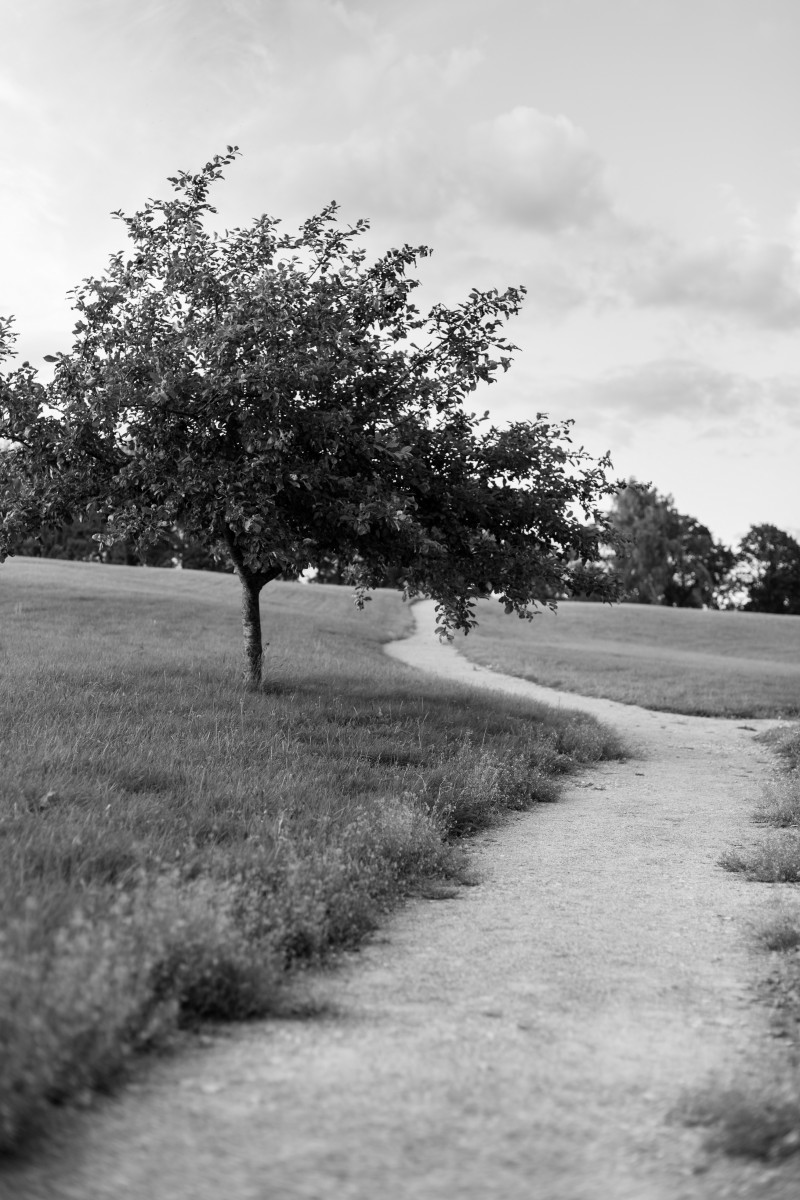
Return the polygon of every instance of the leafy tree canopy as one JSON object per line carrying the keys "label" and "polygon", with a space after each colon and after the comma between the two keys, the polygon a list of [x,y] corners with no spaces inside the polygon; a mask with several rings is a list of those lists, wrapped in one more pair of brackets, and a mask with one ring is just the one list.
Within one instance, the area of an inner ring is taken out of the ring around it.
{"label": "leafy tree canopy", "polygon": [[[440,632],[473,626],[475,599],[493,589],[508,612],[530,617],[540,599],[589,587],[608,599],[615,595],[614,580],[586,569],[598,559],[600,542],[615,538],[599,503],[621,486],[608,478],[609,459],[593,460],[570,442],[570,422],[552,423],[545,415],[497,429],[465,408],[476,389],[508,368],[513,350],[503,326],[520,309],[525,289],[473,291],[455,308],[436,303],[424,316],[411,300],[418,281],[408,274],[430,250],[405,244],[370,263],[360,242],[368,223],[342,228],[333,204],[290,234],[268,215],[221,234],[209,229],[209,191],[238,152],[231,146],[197,173],[172,177],[173,198],[150,201],[135,215],[113,214],[126,228],[130,248],[113,256],[103,277],[86,279],[73,293],[77,317],[73,350],[53,356],[54,379],[44,387],[26,363],[0,382],[0,438],[8,439],[0,458],[0,562],[25,537],[90,510],[102,517],[102,544],[129,539],[143,548],[176,527],[230,558],[242,582],[246,669],[252,683],[261,680],[260,590],[269,580],[334,558],[346,562],[359,599],[391,572],[411,596],[424,591],[437,599]],[[4,324],[1,345],[11,350],[10,325]]]}
{"label": "leafy tree canopy", "polygon": [[800,544],[789,534],[770,524],[753,525],[740,543],[739,552],[740,571],[738,580],[747,588],[748,596],[744,608],[749,611],[800,614]]}
{"label": "leafy tree canopy", "polygon": [[685,607],[717,606],[722,585],[735,560],[735,556],[727,547],[715,541],[708,529],[694,518],[677,510],[671,495],[662,495],[653,487],[631,479],[627,488],[616,497],[611,512],[611,519],[616,529],[626,540],[625,548],[618,548],[613,562],[622,587],[637,602]]}

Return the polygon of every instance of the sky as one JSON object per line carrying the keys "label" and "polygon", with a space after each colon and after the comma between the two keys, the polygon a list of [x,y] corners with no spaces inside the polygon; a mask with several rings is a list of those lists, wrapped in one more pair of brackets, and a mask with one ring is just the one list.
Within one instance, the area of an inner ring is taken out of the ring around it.
{"label": "sky", "polygon": [[610,450],[616,475],[649,481],[728,544],[736,542],[752,524],[769,522],[800,537],[800,7],[796,0],[24,0],[0,0],[4,51],[0,65],[0,315],[15,314],[20,356],[34,362],[70,345],[74,318],[66,292],[83,278],[101,273],[109,255],[125,246],[124,228],[109,215],[172,194],[166,176],[198,168],[231,143],[243,151],[213,195],[222,226],[240,225],[266,212],[292,227],[336,199],[344,222],[369,217],[371,254],[408,242],[434,248],[420,270],[423,300],[456,302],[472,289],[525,284],[527,303],[507,332],[519,348],[510,373],[474,400],[497,424],[547,414],[574,421],[573,440],[594,455]]}

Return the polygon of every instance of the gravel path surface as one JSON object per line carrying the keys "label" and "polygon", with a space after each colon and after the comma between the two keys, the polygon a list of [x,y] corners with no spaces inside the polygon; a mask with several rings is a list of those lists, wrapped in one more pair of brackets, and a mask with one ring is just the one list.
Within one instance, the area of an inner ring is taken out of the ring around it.
{"label": "gravel path surface", "polygon": [[309,993],[332,1002],[332,1012],[312,1019],[271,1021],[237,1029],[143,1073],[137,1085],[82,1118],[69,1141],[0,1179],[7,1200],[448,1200],[705,1200],[724,1197],[794,1200],[800,1195],[800,1161],[777,1168],[704,1156],[701,1135],[670,1115],[687,1091],[715,1081],[757,1084],[779,1070],[785,1046],[770,1033],[769,1013],[752,992],[760,961],[750,942],[749,923],[770,900],[770,887],[745,883],[716,865],[722,849],[756,839],[749,813],[765,773],[766,756],[751,731],[770,723],[689,718],[556,693],[475,667],[432,636],[430,605],[416,605],[417,634],[387,649],[410,666],[592,712],[620,730],[636,756],[624,764],[607,764],[572,780],[559,804],[544,806],[475,841],[474,860],[483,883],[448,900],[409,902],[361,952],[305,983]]}

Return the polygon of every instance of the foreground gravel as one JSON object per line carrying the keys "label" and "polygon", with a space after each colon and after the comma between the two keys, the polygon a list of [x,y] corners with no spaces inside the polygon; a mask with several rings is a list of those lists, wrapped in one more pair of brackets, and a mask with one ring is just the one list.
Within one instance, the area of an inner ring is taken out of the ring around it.
{"label": "foreground gravel", "polygon": [[558,805],[543,806],[474,841],[474,862],[482,884],[446,899],[409,902],[360,953],[304,982],[300,1001],[328,1004],[327,1012],[242,1027],[144,1071],[132,1088],[70,1122],[68,1132],[40,1155],[0,1175],[0,1195],[11,1200],[430,1200],[707,1200],[724,1197],[793,1200],[800,1194],[800,1160],[776,1168],[706,1155],[702,1131],[686,1128],[677,1115],[688,1093],[712,1083],[759,1087],[784,1072],[786,1051],[754,991],[765,957],[753,947],[751,923],[771,901],[771,887],[746,883],[716,865],[721,850],[757,839],[749,814],[768,767],[753,732],[770,724],[684,717],[560,694],[476,667],[432,637],[431,605],[416,605],[417,634],[388,650],[411,667],[593,713],[618,729],[633,752],[630,762],[604,765],[571,781]]}

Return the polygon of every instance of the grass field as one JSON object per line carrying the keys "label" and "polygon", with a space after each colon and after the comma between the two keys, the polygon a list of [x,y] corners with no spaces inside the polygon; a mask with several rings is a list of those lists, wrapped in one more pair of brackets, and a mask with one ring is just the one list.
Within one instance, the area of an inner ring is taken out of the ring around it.
{"label": "grass field", "polygon": [[411,614],[396,593],[378,592],[364,614],[356,613],[347,589],[274,583],[262,595],[268,678],[260,694],[244,690],[239,681],[239,586],[231,576],[19,559],[0,565],[0,1053],[0,1149],[14,1148],[53,1105],[114,1082],[132,1052],[160,1042],[174,1027],[204,1018],[241,1018],[267,1013],[278,1003],[286,970],[358,940],[393,902],[413,889],[452,887],[466,870],[456,838],[498,820],[504,811],[555,799],[558,774],[621,752],[616,738],[590,719],[423,680],[382,653],[381,644],[408,629]]}
{"label": "grass field", "polygon": [[641,605],[612,606],[575,602],[559,602],[557,614],[545,609],[530,623],[506,616],[497,601],[484,601],[478,607],[479,627],[466,637],[459,635],[455,644],[471,661],[551,687],[677,713],[734,717],[800,716],[800,617],[666,608]]}

